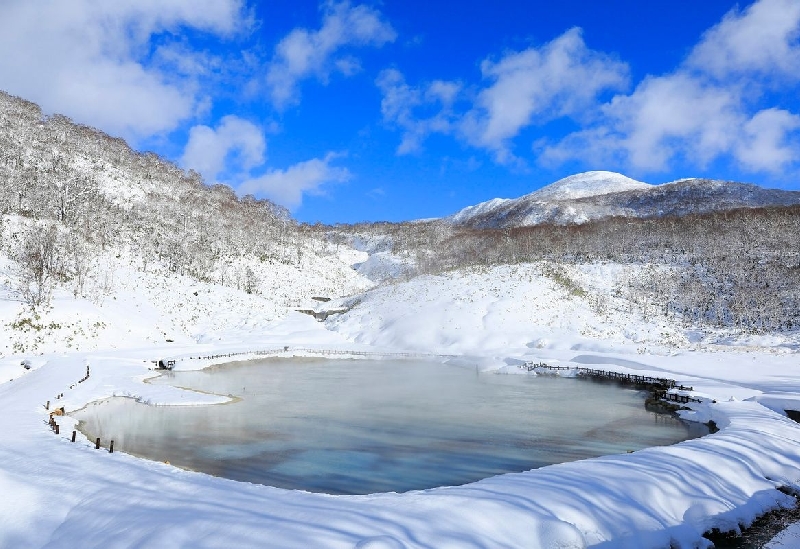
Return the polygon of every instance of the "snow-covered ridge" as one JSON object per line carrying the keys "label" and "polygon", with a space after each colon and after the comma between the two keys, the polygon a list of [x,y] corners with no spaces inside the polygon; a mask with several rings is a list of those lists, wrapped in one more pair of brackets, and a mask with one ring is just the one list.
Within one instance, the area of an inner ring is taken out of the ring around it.
{"label": "snow-covered ridge", "polygon": [[562,201],[639,189],[647,189],[653,185],[634,180],[618,173],[606,171],[590,171],[566,177],[524,196],[517,199],[496,198],[471,206],[464,208],[449,218],[452,222],[459,223],[466,222],[474,218],[491,213],[504,206],[513,205],[521,201],[536,201],[541,202]]}
{"label": "snow-covered ridge", "polygon": [[545,223],[562,224],[586,223],[614,216],[637,218],[650,218],[670,215],[679,216],[696,213],[707,213],[735,209],[800,204],[800,192],[766,189],[750,184],[716,180],[688,178],[658,185],[643,183],[614,172],[594,171],[570,176],[516,199],[496,199],[465,208],[448,218],[452,223],[477,228],[504,228],[537,225]]}
{"label": "snow-covered ridge", "polygon": [[[527,209],[539,209],[551,202],[562,202],[634,190],[645,190],[651,188],[650,184],[638,181],[618,173],[606,171],[590,171],[566,177],[526,195],[516,199],[497,198],[464,208],[447,219],[456,224],[470,224],[475,220],[491,220],[482,225],[501,224],[497,216],[508,217],[505,213],[530,205]],[[536,224],[541,216],[528,216],[526,222],[519,224]],[[586,216],[576,216],[574,221],[587,221]]]}
{"label": "snow-covered ridge", "polygon": [[473,206],[469,206],[461,210],[450,218],[454,222],[458,223],[466,221],[474,217],[482,215],[492,211],[498,207],[513,201],[510,199],[496,198],[485,202],[483,202]]}
{"label": "snow-covered ridge", "polygon": [[618,173],[606,171],[590,171],[566,177],[529,194],[522,198],[533,199],[543,201],[555,201],[568,200],[634,190],[640,190],[649,189],[653,185],[635,180]]}

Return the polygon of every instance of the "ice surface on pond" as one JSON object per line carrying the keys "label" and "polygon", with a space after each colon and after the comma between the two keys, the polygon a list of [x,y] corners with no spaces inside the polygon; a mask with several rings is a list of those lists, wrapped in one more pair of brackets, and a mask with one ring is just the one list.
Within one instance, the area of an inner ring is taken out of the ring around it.
{"label": "ice surface on pond", "polygon": [[479,373],[475,369],[436,362],[382,360],[273,359],[214,367],[202,371],[170,373],[151,381],[239,397],[229,404],[209,406],[150,406],[127,399],[114,399],[94,404],[77,414],[90,438],[114,439],[116,449],[228,478],[289,488],[335,493],[367,493],[419,489],[467,483],[505,472],[517,472],[556,463],[677,442],[691,436],[688,427],[677,420],[645,411],[641,392],[583,380]]}

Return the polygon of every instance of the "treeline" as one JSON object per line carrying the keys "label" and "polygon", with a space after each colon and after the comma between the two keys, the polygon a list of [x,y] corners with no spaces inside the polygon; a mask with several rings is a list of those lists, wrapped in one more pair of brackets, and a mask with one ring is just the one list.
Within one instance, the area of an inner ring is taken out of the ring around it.
{"label": "treeline", "polygon": [[81,272],[96,253],[110,246],[125,250],[142,261],[142,268],[155,263],[172,271],[201,279],[241,286],[252,283],[252,274],[232,266],[236,258],[253,255],[264,261],[297,262],[302,246],[297,226],[285,209],[271,202],[247,196],[239,199],[227,185],[206,186],[198,173],[185,171],[152,153],[137,153],[122,140],[113,138],[93,128],[77,124],[62,115],[45,117],[37,105],[0,92],[0,214],[14,214],[26,221],[7,231],[6,251],[21,263],[21,272],[33,280],[27,300],[37,302],[46,298],[48,281],[73,281],[76,293],[81,291]]}
{"label": "treeline", "polygon": [[715,213],[645,219],[616,217],[584,224],[566,225],[542,225],[509,229],[458,229],[443,221],[415,223],[338,226],[334,232],[336,238],[369,234],[384,235],[397,246],[397,250],[416,259],[416,274],[436,273],[477,265],[489,266],[546,260],[558,263],[578,264],[604,261],[652,266],[649,274],[623,281],[625,297],[646,311],[680,318],[687,322],[759,332],[800,328],[800,206],[747,208]]}
{"label": "treeline", "polygon": [[757,332],[800,328],[800,206],[733,210],[720,213],[645,220],[614,218],[589,224],[565,227],[543,226],[518,229],[492,234],[458,235],[443,247],[450,253],[426,268],[438,270],[462,264],[465,257],[473,257],[473,262],[482,261],[505,263],[541,259],[573,263],[607,261],[665,266],[642,279],[628,281],[627,297],[643,306],[655,304],[665,315],[676,315],[689,322],[744,329]]}

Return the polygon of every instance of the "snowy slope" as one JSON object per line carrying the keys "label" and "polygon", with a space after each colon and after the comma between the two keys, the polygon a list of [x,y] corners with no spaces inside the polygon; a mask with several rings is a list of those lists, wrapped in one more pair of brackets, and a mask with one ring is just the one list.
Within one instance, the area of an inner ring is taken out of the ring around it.
{"label": "snowy slope", "polygon": [[[581,274],[573,268],[543,264],[504,266],[417,277],[407,282],[378,287],[357,298],[357,303],[346,314],[329,317],[328,326],[358,343],[423,352],[500,356],[507,353],[540,353],[544,349],[558,348],[568,340],[570,348],[579,345],[610,350],[626,346],[630,348],[688,343],[678,328],[661,321],[648,322],[635,315],[626,313],[622,304],[613,309],[607,302],[598,308],[598,297],[604,293],[578,295],[562,284],[567,277],[579,278]],[[340,302],[345,308],[352,299]]]}
{"label": "snowy slope", "polygon": [[[64,285],[57,286],[50,304],[39,308],[35,313],[21,301],[15,289],[18,285],[15,264],[0,250],[0,357],[17,354],[38,354],[62,351],[83,351],[106,348],[115,349],[135,348],[154,344],[203,342],[220,339],[223,333],[228,344],[263,330],[273,321],[286,316],[289,311],[312,307],[315,295],[333,298],[354,294],[371,287],[373,283],[352,268],[353,250],[341,247],[322,254],[308,250],[295,262],[263,260],[254,257],[220,258],[214,272],[217,280],[233,277],[234,273],[250,268],[256,282],[255,293],[247,293],[242,289],[178,274],[156,264],[148,264],[120,249],[109,249],[93,258],[82,295],[77,297]],[[8,237],[15,220],[6,215],[4,225]],[[318,252],[325,244],[315,243]]]}
{"label": "snowy slope", "polygon": [[451,220],[455,223],[465,223],[474,218],[489,215],[503,206],[513,202],[513,199],[496,198],[485,202],[483,202],[473,206],[469,206],[461,210],[449,218]]}

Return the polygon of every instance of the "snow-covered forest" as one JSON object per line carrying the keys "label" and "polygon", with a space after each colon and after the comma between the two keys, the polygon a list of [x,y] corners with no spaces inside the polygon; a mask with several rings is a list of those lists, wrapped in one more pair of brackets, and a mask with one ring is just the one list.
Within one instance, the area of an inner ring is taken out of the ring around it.
{"label": "snow-covered forest", "polygon": [[[352,270],[342,262],[325,259],[336,251],[323,241],[304,234],[285,209],[269,201],[247,196],[240,198],[226,185],[205,185],[197,173],[185,171],[155,155],[135,152],[125,142],[88,127],[79,125],[60,115],[45,117],[37,105],[0,92],[0,210],[4,219],[2,250],[15,261],[19,276],[16,288],[28,304],[35,307],[47,303],[55,286],[67,288],[78,298],[94,294],[107,282],[111,273],[103,271],[100,259],[108,255],[129,260],[140,272],[163,271],[242,290],[250,294],[268,294],[283,306],[298,305],[306,292],[337,295],[360,287]],[[306,269],[319,271],[314,288],[292,289],[292,273]],[[282,284],[274,284],[274,273],[279,271]]]}
{"label": "snow-covered forest", "polygon": [[[98,258],[110,250],[116,257],[123,253],[141,272],[164,271],[273,298],[283,306],[301,306],[310,294],[340,297],[364,288],[369,284],[338,257],[343,248],[359,250],[370,258],[357,267],[373,281],[405,280],[418,274],[435,274],[475,265],[488,266],[543,261],[572,266],[602,262],[649,267],[615,281],[614,291],[648,314],[660,314],[685,323],[761,332],[796,328],[800,314],[800,206],[762,206],[684,215],[658,215],[647,218],[612,216],[584,223],[552,224],[507,228],[472,228],[448,220],[327,226],[297,224],[285,209],[267,200],[236,196],[227,185],[206,185],[198,174],[185,171],[155,155],[135,152],[124,142],[58,115],[45,117],[35,104],[0,93],[0,210],[4,218],[3,249],[16,264],[18,293],[31,307],[46,304],[56,285],[68,288],[76,296],[87,296],[109,281]],[[286,283],[292,272],[310,269],[320,271],[316,287],[288,291]],[[269,274],[282,269],[279,279]]]}
{"label": "snow-covered forest", "polygon": [[560,225],[550,224],[504,229],[474,229],[456,226],[442,220],[399,224],[363,224],[324,230],[329,239],[355,243],[373,242],[371,250],[396,256],[396,262],[407,264],[398,272],[407,277],[414,274],[433,274],[475,266],[507,265],[543,261],[564,265],[618,264],[631,266],[639,274],[615,278],[614,291],[649,315],[657,314],[685,324],[720,328],[727,327],[755,333],[796,329],[800,319],[800,206],[774,206],[735,209],[712,213],[656,217],[649,219],[614,217],[581,224]]}

